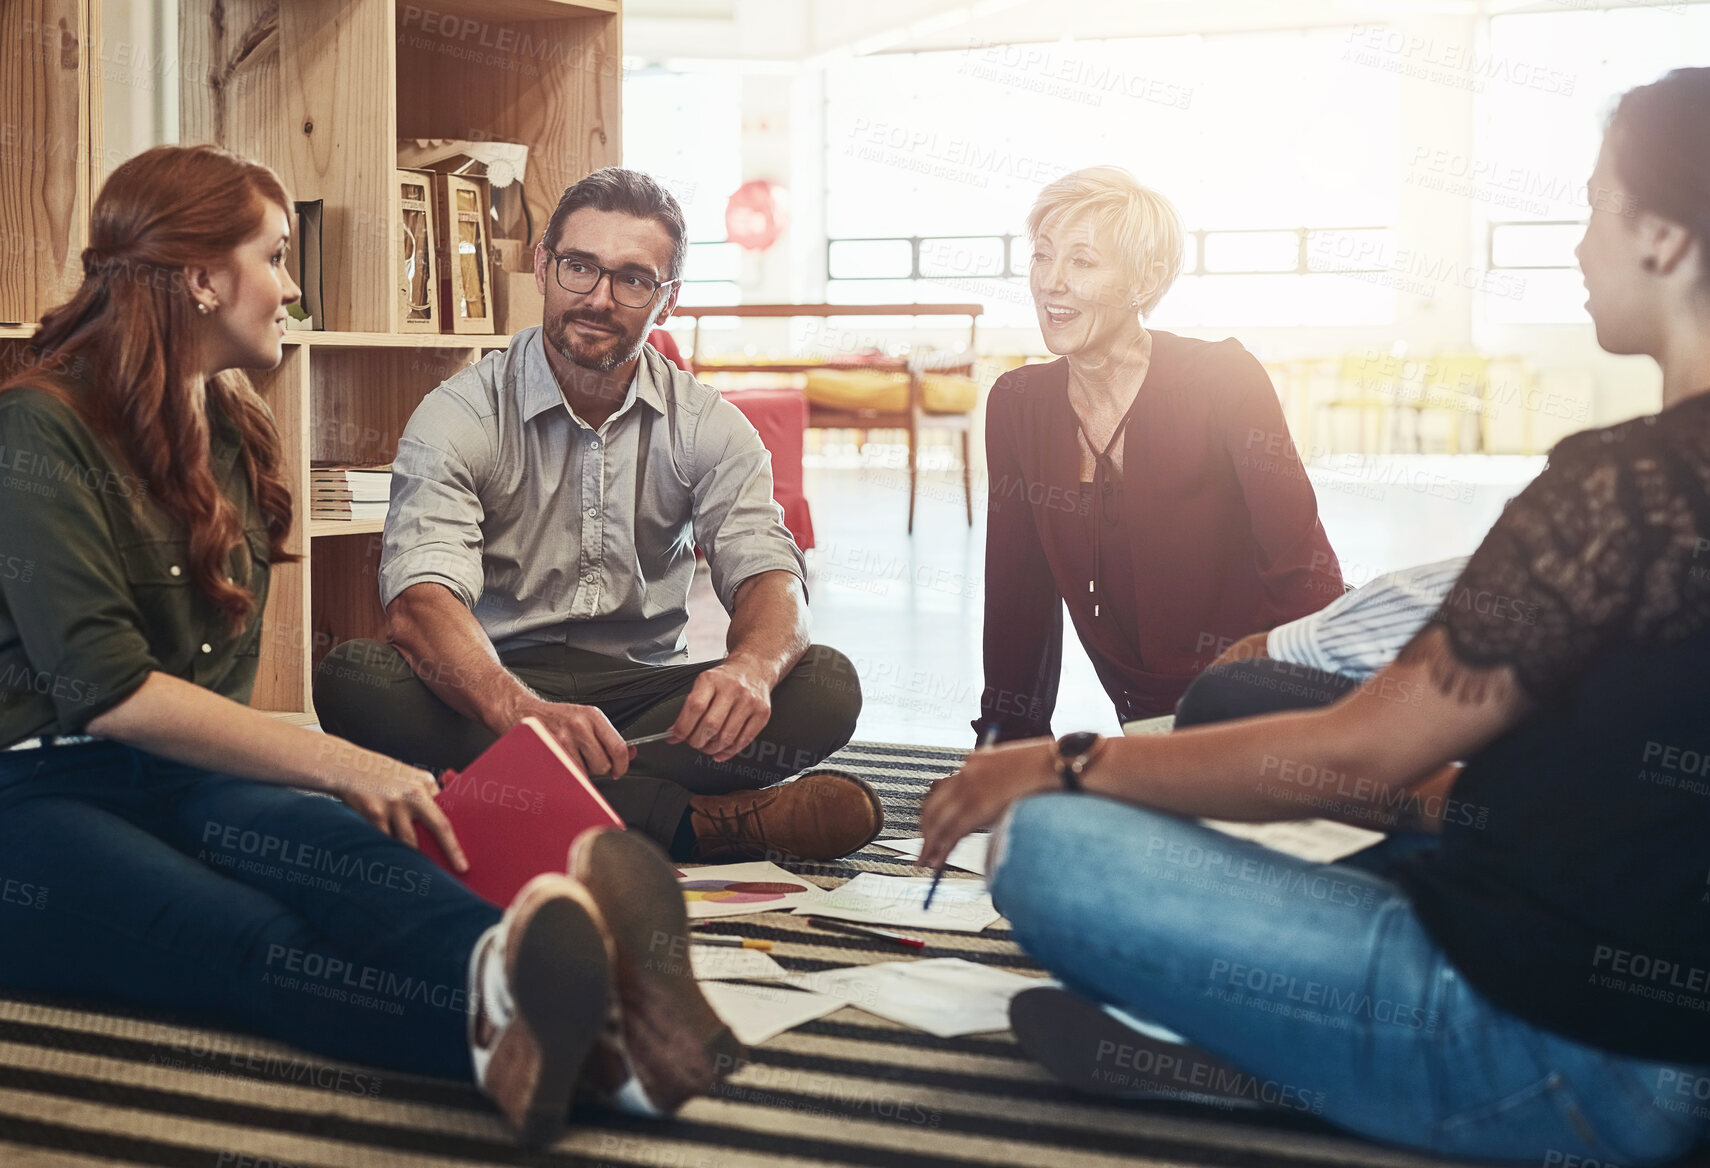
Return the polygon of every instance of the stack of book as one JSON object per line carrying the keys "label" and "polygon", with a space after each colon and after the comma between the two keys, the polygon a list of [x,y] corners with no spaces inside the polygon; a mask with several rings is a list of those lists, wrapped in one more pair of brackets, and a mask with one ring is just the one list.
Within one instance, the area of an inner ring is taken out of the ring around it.
{"label": "stack of book", "polygon": [[379,467],[311,466],[311,515],[312,519],[349,520],[385,520],[389,506],[391,470],[390,465]]}

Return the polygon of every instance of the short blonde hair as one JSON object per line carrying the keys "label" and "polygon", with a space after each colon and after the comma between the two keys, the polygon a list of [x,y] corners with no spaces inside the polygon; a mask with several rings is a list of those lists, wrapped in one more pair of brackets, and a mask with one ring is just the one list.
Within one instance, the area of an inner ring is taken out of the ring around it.
{"label": "short blonde hair", "polygon": [[1179,275],[1183,263],[1184,233],[1178,212],[1166,197],[1140,184],[1128,170],[1113,166],[1097,166],[1074,171],[1055,180],[1043,188],[1025,221],[1028,238],[1035,239],[1046,226],[1090,216],[1096,229],[1107,231],[1115,241],[1137,289],[1140,314],[1149,315]]}

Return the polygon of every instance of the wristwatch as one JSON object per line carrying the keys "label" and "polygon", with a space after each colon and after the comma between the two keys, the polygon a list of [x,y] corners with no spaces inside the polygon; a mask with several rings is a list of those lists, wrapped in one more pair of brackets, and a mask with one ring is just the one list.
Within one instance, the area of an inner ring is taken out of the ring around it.
{"label": "wristwatch", "polygon": [[1100,753],[1104,740],[1098,733],[1083,731],[1068,734],[1058,739],[1056,745],[1058,757],[1058,776],[1065,790],[1076,792],[1082,791],[1081,775],[1096,756]]}

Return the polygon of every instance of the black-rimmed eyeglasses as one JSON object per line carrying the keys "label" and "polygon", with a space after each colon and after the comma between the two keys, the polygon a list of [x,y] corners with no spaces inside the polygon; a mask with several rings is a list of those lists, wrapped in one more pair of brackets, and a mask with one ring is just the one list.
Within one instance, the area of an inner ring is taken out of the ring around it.
{"label": "black-rimmed eyeglasses", "polygon": [[601,279],[610,276],[611,297],[619,304],[631,308],[644,308],[650,305],[662,289],[680,281],[674,280],[659,281],[640,272],[605,268],[580,255],[554,255],[553,266],[557,282],[564,291],[578,295],[590,294],[597,288]]}

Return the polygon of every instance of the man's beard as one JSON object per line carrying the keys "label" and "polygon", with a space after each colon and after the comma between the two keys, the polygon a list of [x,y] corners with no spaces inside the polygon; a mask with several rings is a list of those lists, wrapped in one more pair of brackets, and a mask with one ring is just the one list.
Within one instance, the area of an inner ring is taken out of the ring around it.
{"label": "man's beard", "polygon": [[618,322],[609,317],[600,317],[589,314],[565,313],[544,328],[546,339],[560,355],[578,367],[604,374],[637,357],[645,345],[652,321],[648,318],[634,334],[620,332],[601,342],[589,344],[577,341],[570,336],[570,322],[575,319],[582,319],[601,326],[615,326]]}

